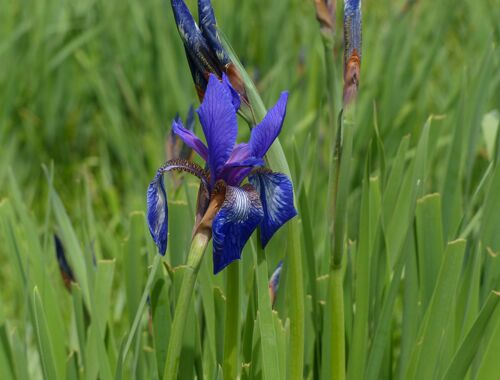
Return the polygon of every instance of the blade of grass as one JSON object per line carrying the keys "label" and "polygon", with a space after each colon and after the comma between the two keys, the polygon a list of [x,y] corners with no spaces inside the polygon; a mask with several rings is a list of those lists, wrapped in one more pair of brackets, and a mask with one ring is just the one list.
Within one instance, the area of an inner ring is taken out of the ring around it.
{"label": "blade of grass", "polygon": [[239,354],[240,340],[240,263],[236,261],[229,265],[226,271],[226,310],[224,334],[224,355],[223,370],[225,378],[238,378],[238,374],[240,366]]}
{"label": "blade of grass", "polygon": [[500,299],[500,294],[496,292],[491,292],[470,330],[461,342],[442,380],[451,380],[464,378],[471,363],[477,352],[477,348],[483,338],[483,333],[492,319],[495,311],[498,307]]}
{"label": "blade of grass", "polygon": [[444,248],[441,214],[441,198],[439,194],[431,194],[417,200],[415,215],[416,222],[418,263],[422,296],[421,299],[425,310],[432,297],[442,260],[443,256],[443,246]]}
{"label": "blade of grass", "polygon": [[56,363],[53,351],[53,344],[51,340],[51,336],[47,324],[43,304],[37,287],[35,287],[33,293],[33,299],[35,319],[35,324],[37,337],[42,364],[44,377],[46,379],[52,379],[56,380],[65,378],[64,369],[64,362],[58,364]]}
{"label": "blade of grass", "polygon": [[[425,315],[423,325],[421,330],[417,337],[418,346],[416,346],[412,362],[416,362],[414,376],[412,369],[412,363],[410,363],[408,378],[414,378],[419,379],[432,378],[435,374],[445,330],[451,327],[448,322],[451,309],[456,295],[457,287],[462,266],[466,243],[465,240],[457,240],[448,244],[432,298],[428,310]],[[440,212],[440,205],[436,204]]]}

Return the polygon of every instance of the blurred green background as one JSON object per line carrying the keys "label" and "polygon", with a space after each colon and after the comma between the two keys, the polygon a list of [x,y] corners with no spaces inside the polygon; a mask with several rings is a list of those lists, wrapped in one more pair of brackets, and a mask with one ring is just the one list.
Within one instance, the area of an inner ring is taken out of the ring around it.
{"label": "blurred green background", "polygon": [[[52,323],[63,320],[66,328],[58,332],[74,343],[72,301],[59,278],[51,234],[60,233],[68,250],[81,253],[88,263],[93,252],[97,259],[115,260],[105,320],[112,326],[114,351],[127,330],[143,287],[147,265],[154,251],[143,218],[147,185],[165,158],[165,141],[176,112],[184,118],[190,104],[199,105],[168,1],[64,0],[3,1],[0,6],[0,282],[0,335],[11,347],[5,357],[30,358],[28,370],[41,376],[30,312],[34,285],[40,288],[45,309],[52,307],[49,298],[60,302]],[[424,125],[431,116],[425,170],[418,194],[442,193],[443,242],[465,236],[470,247],[491,251],[484,264],[496,269],[481,280],[500,290],[500,265],[493,259],[500,250],[500,187],[489,179],[500,177],[495,163],[499,154],[497,133],[500,116],[500,0],[389,1],[363,2],[363,47],[361,81],[353,155],[351,194],[349,200],[349,239],[357,241],[362,183],[367,165],[370,176],[388,177],[402,138],[409,135],[409,147],[399,159],[411,164]],[[231,1],[213,0],[218,24],[252,77],[267,106],[273,105],[282,90],[290,90],[288,113],[280,139],[292,169],[297,196],[302,212],[306,203],[314,244],[304,243],[304,254],[313,256],[318,278],[327,273],[327,219],[328,163],[332,148],[326,103],[324,52],[312,0],[263,0]],[[182,254],[189,241],[197,182],[190,180],[170,197],[173,212],[168,260],[173,266],[185,262]],[[342,59],[342,12],[337,13],[335,57],[338,83],[337,103],[340,107]],[[268,252],[271,269],[282,258],[279,233]],[[306,294],[316,280],[306,277]],[[50,195],[50,182],[60,197]],[[196,1],[186,1],[196,13]],[[223,287],[223,278],[212,281]],[[482,300],[491,288],[484,288]],[[395,319],[402,314],[400,304]]]}

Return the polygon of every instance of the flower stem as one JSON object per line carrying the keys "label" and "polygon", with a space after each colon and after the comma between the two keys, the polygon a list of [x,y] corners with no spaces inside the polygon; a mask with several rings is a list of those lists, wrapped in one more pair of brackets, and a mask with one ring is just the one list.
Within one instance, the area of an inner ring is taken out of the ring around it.
{"label": "flower stem", "polygon": [[336,159],[334,178],[333,205],[333,216],[332,246],[330,270],[330,282],[328,298],[330,315],[332,324],[330,332],[330,360],[333,378],[341,380],[345,379],[345,352],[344,305],[342,259],[344,255],[347,220],[347,204],[350,179],[350,165],[352,153],[352,143],[354,123],[353,118],[353,107],[348,107],[339,117],[339,127],[335,151]]}
{"label": "flower stem", "polygon": [[238,370],[240,366],[239,359],[240,329],[240,286],[239,279],[240,275],[239,271],[240,269],[239,262],[232,262],[226,269],[226,311],[225,320],[224,343],[224,353],[223,372],[225,377],[229,379],[238,379]]}
{"label": "flower stem", "polygon": [[177,379],[177,374],[179,363],[185,325],[190,304],[197,275],[204,252],[210,239],[210,232],[202,230],[194,235],[188,257],[184,272],[176,306],[174,318],[171,329],[171,334],[168,347],[163,379],[169,379],[173,380]]}

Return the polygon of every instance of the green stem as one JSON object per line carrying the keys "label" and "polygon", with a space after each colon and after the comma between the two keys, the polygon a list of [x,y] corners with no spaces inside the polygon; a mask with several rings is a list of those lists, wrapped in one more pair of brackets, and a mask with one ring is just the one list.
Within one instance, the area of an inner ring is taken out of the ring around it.
{"label": "green stem", "polygon": [[335,267],[330,273],[330,291],[332,304],[331,305],[331,315],[332,319],[331,338],[330,342],[331,346],[331,365],[332,371],[331,373],[332,379],[341,380],[345,380],[345,338],[344,315],[343,275],[342,267]]}
{"label": "green stem", "polygon": [[155,254],[151,270],[148,276],[146,284],[141,298],[139,304],[137,311],[135,315],[131,330],[127,338],[127,341],[123,353],[122,362],[124,362],[127,354],[129,350],[138,327],[143,315],[143,313],[147,300],[151,286],[156,274],[159,265],[161,261],[161,257],[159,254]]}
{"label": "green stem", "polygon": [[328,299],[331,305],[329,309],[331,314],[332,327],[330,331],[330,360],[333,378],[341,380],[345,379],[345,345],[343,283],[342,260],[344,255],[347,218],[347,206],[350,177],[350,165],[352,153],[352,143],[354,123],[353,118],[353,109],[349,106],[345,114],[341,114],[339,118],[339,127],[337,131],[336,154],[336,162],[334,178],[333,207],[334,222],[332,234],[332,245],[330,275],[330,283]]}
{"label": "green stem", "polygon": [[177,379],[177,372],[179,364],[184,331],[190,304],[197,275],[204,252],[210,239],[210,234],[207,232],[199,232],[193,238],[190,250],[188,254],[187,264],[184,271],[180,290],[176,306],[174,318],[171,329],[171,334],[168,347],[163,379],[169,379],[173,380]]}
{"label": "green stem", "polygon": [[224,377],[231,379],[238,379],[238,371],[240,366],[239,359],[240,329],[240,283],[239,279],[240,275],[239,271],[240,269],[239,262],[232,262],[226,269],[226,310],[224,336],[224,356],[223,369]]}

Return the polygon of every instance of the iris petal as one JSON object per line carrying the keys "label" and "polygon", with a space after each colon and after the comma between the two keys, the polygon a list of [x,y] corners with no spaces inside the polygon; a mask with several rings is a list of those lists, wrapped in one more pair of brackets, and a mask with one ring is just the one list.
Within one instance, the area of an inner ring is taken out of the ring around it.
{"label": "iris petal", "polygon": [[150,233],[154,241],[158,248],[158,252],[162,255],[165,255],[167,246],[168,230],[168,209],[167,196],[163,181],[163,174],[168,171],[179,170],[188,172],[200,178],[204,185],[208,187],[207,173],[199,166],[191,162],[184,160],[170,160],[158,170],[154,178],[150,184],[147,191],[147,217]]}
{"label": "iris petal", "polygon": [[226,164],[227,165],[234,162],[238,162],[246,159],[250,157],[251,157],[251,151],[249,145],[246,143],[238,143],[234,148]]}
{"label": "iris petal", "polygon": [[213,254],[214,274],[218,273],[234,260],[240,259],[242,251],[244,246],[255,229],[261,222],[264,216],[261,203],[258,194],[252,186],[248,184],[240,188],[238,187],[227,186],[225,198],[221,208],[215,217],[212,224],[213,242]]}
{"label": "iris petal", "polygon": [[208,149],[205,145],[192,131],[187,129],[182,126],[182,121],[178,118],[173,121],[172,126],[173,132],[177,135],[183,140],[185,144],[192,148],[195,151],[206,161],[208,160]]}
{"label": "iris petal", "polygon": [[257,166],[264,166],[264,162],[262,158],[252,157],[250,147],[247,143],[240,143],[235,146],[229,158],[220,174],[220,178],[224,180],[229,185],[238,186],[245,177]]}
{"label": "iris petal", "polygon": [[158,248],[158,252],[162,255],[165,255],[167,245],[168,225],[168,212],[167,197],[163,181],[163,172],[159,170],[150,184],[147,193],[147,216],[150,233],[154,241]]}
{"label": "iris petal", "polygon": [[288,92],[283,92],[275,105],[267,114],[261,122],[252,130],[249,144],[251,148],[253,156],[259,157],[263,157],[274,141],[279,134],[281,130],[285,116],[288,97]]}
{"label": "iris petal", "polygon": [[278,229],[289,220],[298,214],[294,207],[293,196],[293,187],[289,178],[285,174],[261,171],[257,171],[249,176],[249,181],[255,188],[260,196],[264,213],[264,217],[261,226],[261,243],[264,248],[271,238]]}
{"label": "iris petal", "polygon": [[241,183],[250,173],[255,167],[264,166],[265,162],[262,158],[254,157],[250,157],[241,161],[228,163],[225,165],[220,175],[220,176],[228,185],[235,186],[239,186]]}
{"label": "iris petal", "polygon": [[223,82],[229,89],[231,93],[232,98],[232,102],[236,112],[239,110],[240,106],[240,96],[236,90],[233,87],[227,75],[223,73],[222,78]]}
{"label": "iris petal", "polygon": [[218,179],[218,175],[230,156],[236,141],[237,135],[237,125],[236,112],[233,106],[231,93],[227,86],[219,81],[216,76],[211,74],[203,102],[198,110],[200,120],[206,139],[208,147],[208,161],[213,183]]}

